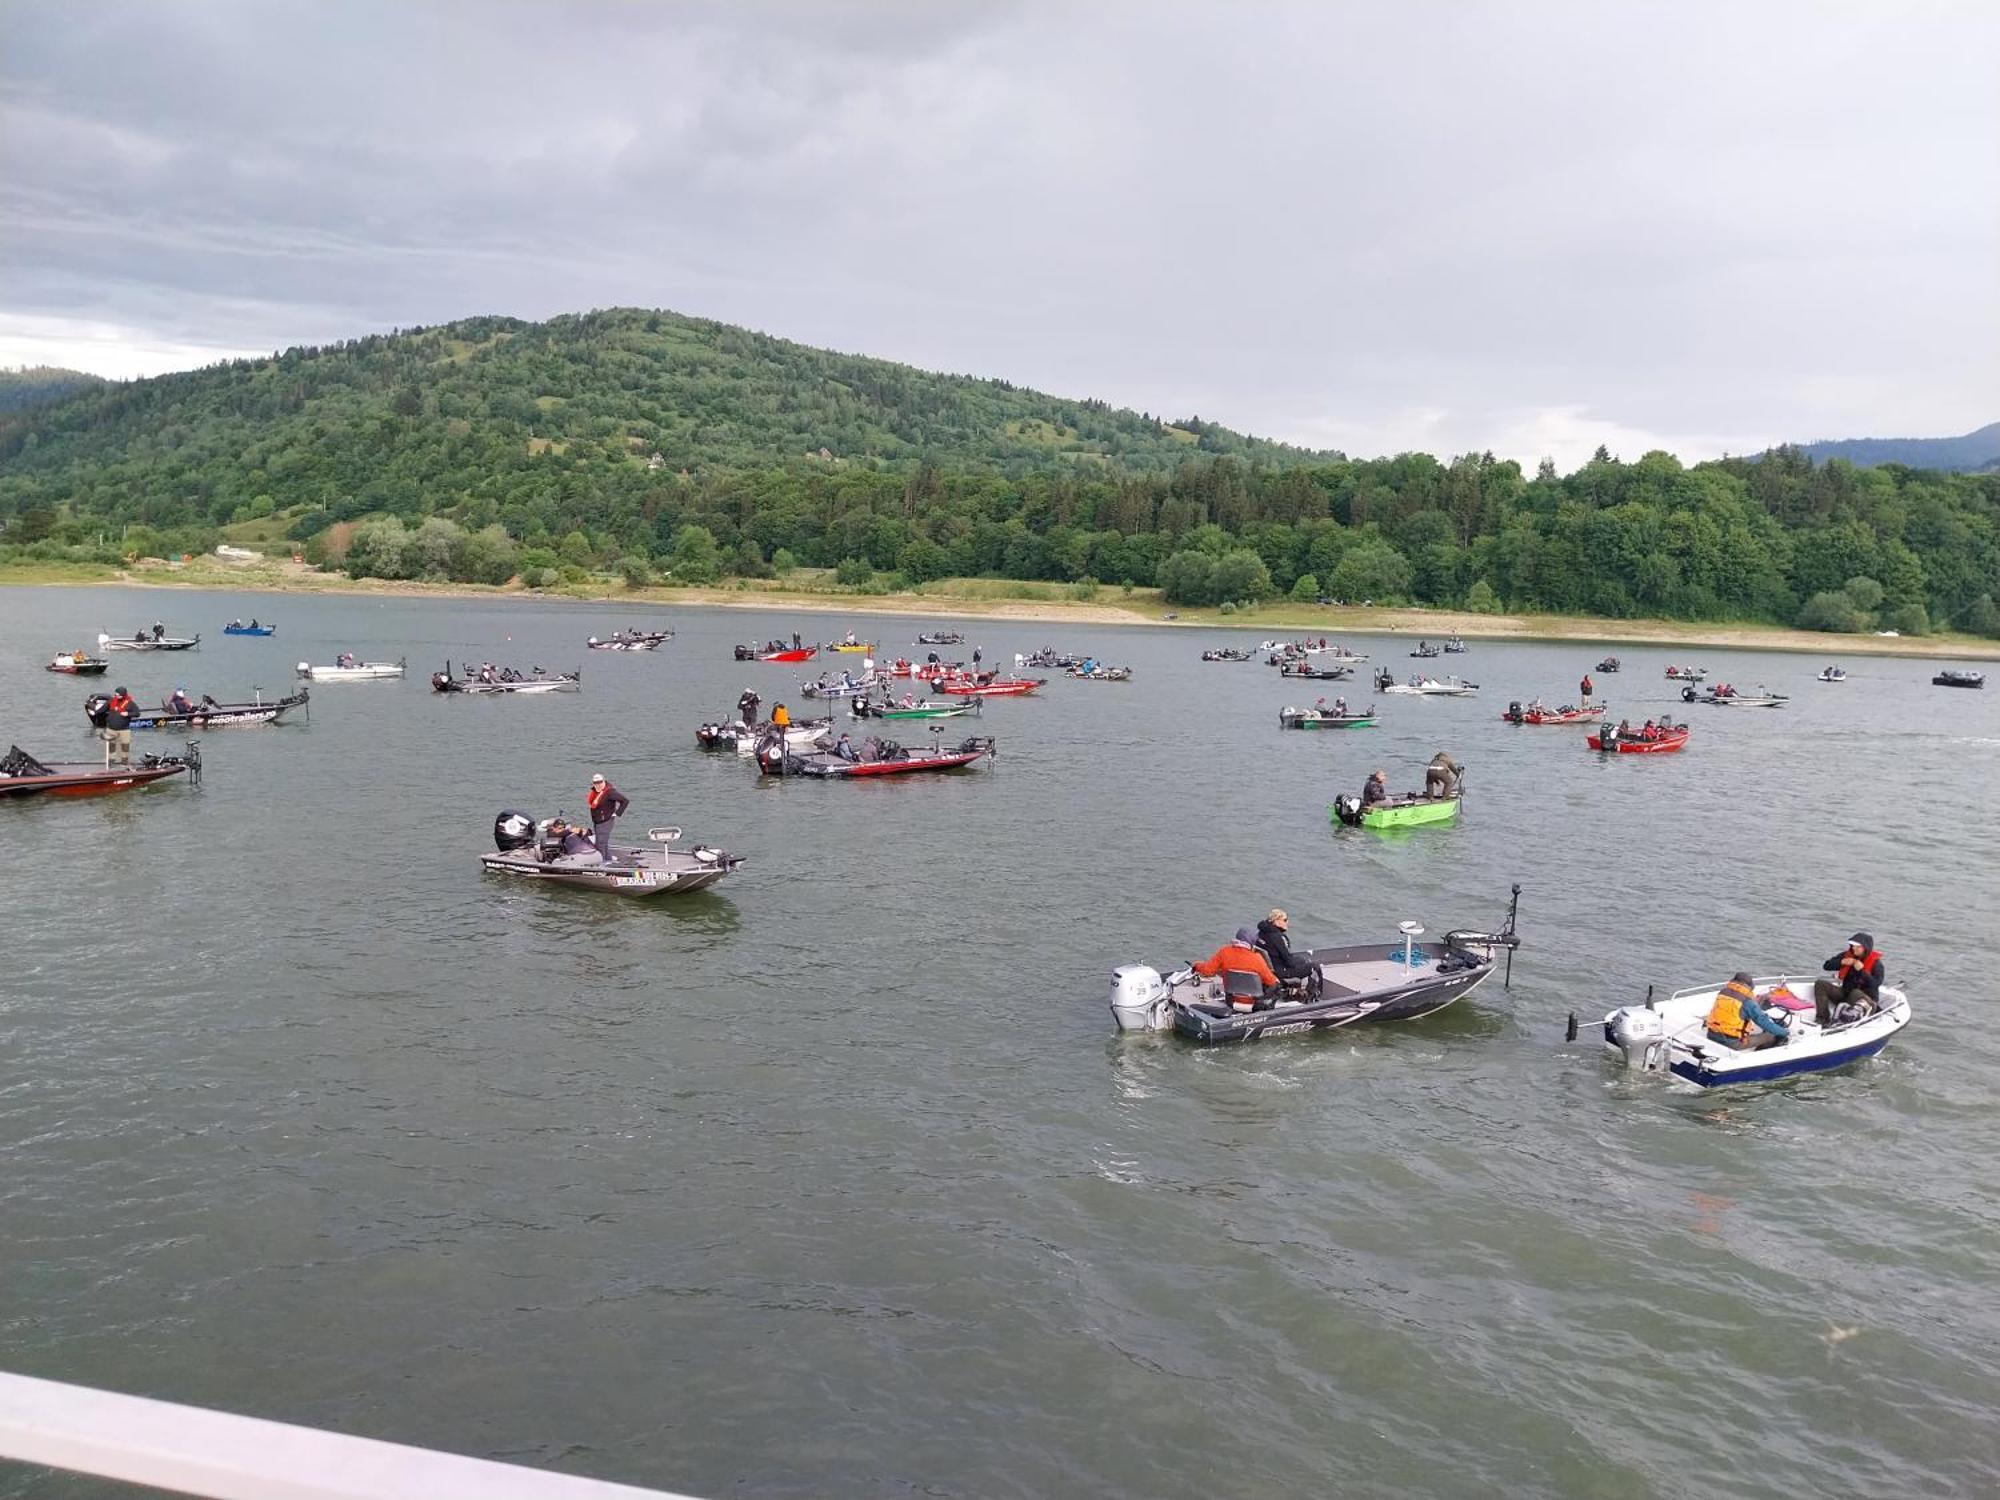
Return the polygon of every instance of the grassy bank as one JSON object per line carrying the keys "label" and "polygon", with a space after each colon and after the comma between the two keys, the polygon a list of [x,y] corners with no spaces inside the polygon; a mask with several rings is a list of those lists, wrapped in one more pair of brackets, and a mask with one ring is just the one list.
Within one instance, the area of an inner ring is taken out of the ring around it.
{"label": "grassy bank", "polygon": [[237,565],[206,556],[179,565],[147,560],[127,567],[62,563],[0,563],[0,585],[102,584],[269,592],[607,601],[626,606],[698,606],[798,610],[853,616],[874,612],[1066,623],[1150,624],[1252,631],[1262,635],[1390,633],[1437,639],[1455,633],[1466,637],[1685,647],[1727,647],[1798,652],[1833,658],[1866,655],[2000,660],[2000,642],[1953,634],[1897,638],[1808,632],[1772,626],[1539,615],[1476,614],[1426,609],[1323,606],[1280,599],[1225,614],[1219,609],[1172,609],[1151,589],[1123,589],[975,578],[941,580],[906,593],[874,594],[841,590],[827,575],[802,570],[782,580],[738,580],[724,586],[631,588],[609,575],[544,591],[499,586],[354,579],[275,559]]}

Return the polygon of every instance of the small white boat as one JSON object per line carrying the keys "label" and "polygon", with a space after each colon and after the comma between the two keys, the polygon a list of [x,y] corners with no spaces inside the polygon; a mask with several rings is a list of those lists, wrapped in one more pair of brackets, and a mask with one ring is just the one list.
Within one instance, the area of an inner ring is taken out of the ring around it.
{"label": "small white boat", "polygon": [[1848,675],[1845,670],[1837,666],[1827,666],[1818,675],[1818,680],[1822,682],[1835,683],[1846,682]]}
{"label": "small white boat", "polygon": [[1705,1088],[1775,1079],[1838,1068],[1874,1055],[1911,1020],[1910,1005],[1902,989],[1885,985],[1880,990],[1880,1008],[1859,1020],[1837,1021],[1823,1028],[1815,1021],[1812,994],[1817,975],[1774,975],[1754,980],[1756,997],[1785,1021],[1789,1035],[1784,1041],[1746,1050],[1713,1041],[1707,1037],[1706,1020],[1725,981],[1681,990],[1663,999],[1613,1010],[1603,1019],[1605,1045],[1622,1054],[1627,1067],[1636,1071],[1667,1072]]}
{"label": "small white boat", "polygon": [[406,661],[400,660],[394,663],[360,662],[347,665],[316,666],[306,662],[297,663],[297,677],[317,682],[330,682],[401,678],[405,675]]}
{"label": "small white boat", "polygon": [[1394,694],[1418,696],[1470,696],[1478,692],[1478,685],[1466,682],[1455,676],[1440,680],[1421,675],[1408,682],[1380,686],[1379,690],[1386,694]]}
{"label": "small white boat", "polygon": [[[791,753],[798,754],[825,748],[833,742],[832,720],[827,718],[801,723],[794,723],[785,730],[786,749]],[[741,758],[750,758],[754,755],[758,741],[771,731],[768,723],[755,734],[738,734],[734,747]]]}

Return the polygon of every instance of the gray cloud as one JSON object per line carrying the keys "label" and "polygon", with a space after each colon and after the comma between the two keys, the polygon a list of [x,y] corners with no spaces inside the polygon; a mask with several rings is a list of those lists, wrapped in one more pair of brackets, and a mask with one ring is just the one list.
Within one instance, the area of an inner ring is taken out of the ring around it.
{"label": "gray cloud", "polygon": [[1659,443],[1694,457],[1790,437],[1961,430],[2000,415],[2000,12],[1984,2],[1856,9],[1821,5],[890,5],[14,3],[0,56],[0,359],[54,358],[122,373],[496,310],[525,317],[620,303],[668,306],[789,336],[1369,453],[1414,446],[1576,460],[1602,440],[1627,455]]}

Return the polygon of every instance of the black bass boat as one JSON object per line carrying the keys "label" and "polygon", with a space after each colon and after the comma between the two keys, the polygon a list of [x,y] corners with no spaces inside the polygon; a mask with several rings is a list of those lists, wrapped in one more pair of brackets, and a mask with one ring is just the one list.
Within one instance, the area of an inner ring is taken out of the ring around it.
{"label": "black bass boat", "polygon": [[655,650],[675,634],[671,629],[654,631],[619,630],[604,638],[592,635],[586,641],[587,649],[609,651],[648,651]]}
{"label": "black bass boat", "polygon": [[[309,699],[308,691],[302,687],[297,693],[275,700],[263,700],[260,692],[252,702],[220,703],[207,695],[187,710],[178,710],[166,704],[156,709],[137,708],[129,717],[129,727],[134,730],[170,730],[232,727],[278,723],[293,709],[306,709]],[[84,712],[94,728],[104,728],[109,698],[102,694],[94,694],[85,699]]]}
{"label": "black bass boat", "polygon": [[201,779],[201,758],[198,743],[190,740],[181,755],[148,754],[130,765],[110,765],[98,762],[69,763],[40,761],[14,745],[0,761],[0,798],[37,795],[84,796],[116,792],[184,773],[198,786]]}
{"label": "black bass boat", "polygon": [[1251,1041],[1337,1028],[1361,1022],[1412,1020],[1435,1013],[1476,988],[1495,970],[1501,950],[1510,958],[1520,942],[1515,932],[1520,887],[1516,885],[1505,924],[1495,934],[1455,929],[1433,944],[1422,942],[1423,928],[1415,922],[1402,922],[1397,940],[1297,950],[1312,969],[1305,979],[1283,982],[1268,996],[1258,976],[1229,972],[1203,978],[1190,963],[1164,976],[1153,967],[1131,963],[1112,970],[1111,1009],[1120,1032],[1174,1031],[1200,1044]]}
{"label": "black bass boat", "polygon": [[965,641],[964,634],[954,631],[920,633],[915,639],[915,644],[921,646],[962,645]]}
{"label": "black bass boat", "polygon": [[772,736],[757,746],[756,757],[761,774],[773,776],[801,776],[838,779],[863,778],[961,769],[995,754],[995,740],[990,737],[969,737],[955,747],[945,747],[937,740],[928,748],[907,748],[893,742],[872,739],[855,748],[851,757],[828,751],[797,752],[781,747]]}
{"label": "black bass boat", "polygon": [[1932,685],[1957,688],[1982,689],[1984,684],[1984,675],[1976,671],[1960,669],[1944,669],[1932,677]]}
{"label": "black bass boat", "polygon": [[1288,659],[1280,667],[1280,676],[1288,678],[1334,681],[1345,680],[1353,677],[1354,669],[1350,666],[1319,667],[1304,659]]}
{"label": "black bass boat", "polygon": [[1246,662],[1252,660],[1254,653],[1248,649],[1232,648],[1217,648],[1202,652],[1200,659],[1204,662]]}
{"label": "black bass boat", "polygon": [[534,881],[564,885],[625,896],[645,897],[687,893],[708,887],[742,867],[744,859],[701,844],[685,851],[673,847],[683,836],[678,827],[648,829],[649,846],[612,846],[613,858],[606,862],[593,847],[577,853],[562,853],[560,843],[551,836],[554,820],[539,821],[529,814],[508,809],[496,817],[494,828],[495,851],[480,856],[484,869]]}
{"label": "black bass boat", "polygon": [[502,694],[543,694],[564,691],[580,691],[580,668],[571,673],[550,675],[540,665],[533,668],[531,674],[525,676],[513,669],[496,669],[486,663],[475,673],[462,677],[454,677],[448,661],[443,671],[431,674],[431,686],[438,693],[483,695]]}

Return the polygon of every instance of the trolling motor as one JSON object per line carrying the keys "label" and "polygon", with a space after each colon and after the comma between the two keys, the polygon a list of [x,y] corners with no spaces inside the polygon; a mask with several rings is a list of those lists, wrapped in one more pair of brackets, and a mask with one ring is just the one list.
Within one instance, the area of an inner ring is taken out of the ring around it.
{"label": "trolling motor", "polygon": [[1515,882],[1511,887],[1511,898],[1507,917],[1498,932],[1491,933],[1457,930],[1446,933],[1445,940],[1447,949],[1465,952],[1477,948],[1487,950],[1486,957],[1490,961],[1493,949],[1504,948],[1507,953],[1503,985],[1511,988],[1511,968],[1513,953],[1522,944],[1516,930],[1521,885]]}

